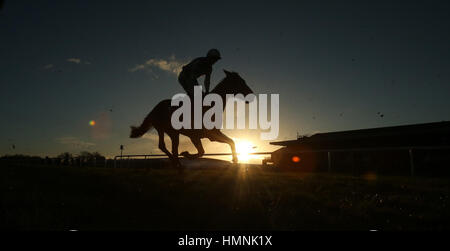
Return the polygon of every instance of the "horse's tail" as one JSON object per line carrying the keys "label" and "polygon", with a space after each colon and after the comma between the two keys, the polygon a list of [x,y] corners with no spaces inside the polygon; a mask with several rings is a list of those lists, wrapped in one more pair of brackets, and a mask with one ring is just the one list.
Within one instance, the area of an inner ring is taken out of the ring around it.
{"label": "horse's tail", "polygon": [[147,132],[154,127],[152,122],[153,118],[153,111],[147,115],[147,116],[139,127],[133,126],[131,126],[131,129],[130,138],[139,138],[141,137]]}

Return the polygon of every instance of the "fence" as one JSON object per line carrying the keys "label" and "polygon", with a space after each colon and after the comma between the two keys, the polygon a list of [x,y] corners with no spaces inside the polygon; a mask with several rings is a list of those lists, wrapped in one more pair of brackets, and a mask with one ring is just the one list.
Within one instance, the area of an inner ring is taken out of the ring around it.
{"label": "fence", "polygon": [[[167,158],[167,155],[163,154],[151,154],[147,155],[119,155],[114,157],[114,166],[116,169],[118,159],[120,159],[122,163],[124,157],[128,163],[128,168],[130,165],[129,159],[141,158],[144,158],[145,161],[148,158],[153,158],[162,157]],[[229,153],[209,153],[207,154],[202,155],[204,156],[230,156],[233,154]],[[270,155],[273,153],[271,152],[256,152],[252,153],[247,153],[250,155]],[[181,155],[180,158],[183,158]]]}

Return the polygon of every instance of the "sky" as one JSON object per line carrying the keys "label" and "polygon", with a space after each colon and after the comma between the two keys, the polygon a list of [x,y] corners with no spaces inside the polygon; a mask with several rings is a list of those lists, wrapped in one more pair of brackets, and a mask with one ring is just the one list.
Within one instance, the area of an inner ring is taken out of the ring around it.
{"label": "sky", "polygon": [[[450,3],[446,1],[202,1],[99,1],[36,1],[6,0],[0,12],[0,130],[0,155],[18,153],[43,156],[54,156],[62,152],[98,151],[107,156],[118,155],[120,145],[125,145],[125,154],[143,154],[158,153],[155,131],[149,132],[143,139],[129,139],[130,126],[139,124],[157,103],[183,91],[176,78],[180,67],[196,57],[205,56],[209,49],[218,48],[223,58],[213,66],[212,86],[225,77],[222,69],[238,72],[255,93],[280,94],[280,131],[278,140],[296,139],[297,134],[306,135],[324,132],[445,121],[450,120],[450,46]],[[239,141],[251,142],[259,152],[276,149],[267,142],[259,140],[259,131],[239,130],[224,130],[225,134]],[[205,140],[206,153],[228,151],[228,146]],[[180,151],[193,148],[187,139],[182,137]],[[96,122],[95,126],[89,125],[92,120]]]}

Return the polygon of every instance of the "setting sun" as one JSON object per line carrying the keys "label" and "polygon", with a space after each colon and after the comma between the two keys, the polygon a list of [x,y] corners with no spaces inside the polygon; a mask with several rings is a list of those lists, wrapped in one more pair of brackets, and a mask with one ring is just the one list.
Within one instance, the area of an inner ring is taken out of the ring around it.
{"label": "setting sun", "polygon": [[256,159],[259,157],[255,155],[252,155],[257,147],[252,143],[250,141],[235,139],[236,145],[236,149],[238,156],[239,162],[242,162],[247,163],[252,159]]}

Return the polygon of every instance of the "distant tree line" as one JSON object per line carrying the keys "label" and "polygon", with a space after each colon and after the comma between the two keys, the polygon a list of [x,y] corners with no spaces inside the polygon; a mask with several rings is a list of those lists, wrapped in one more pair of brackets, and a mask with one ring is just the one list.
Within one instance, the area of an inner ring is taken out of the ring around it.
{"label": "distant tree line", "polygon": [[98,152],[92,152],[83,151],[78,154],[74,154],[67,152],[62,153],[53,158],[47,157],[43,158],[38,156],[31,156],[19,154],[13,155],[5,155],[0,158],[0,163],[6,163],[18,165],[41,165],[64,166],[105,166],[107,159]]}

